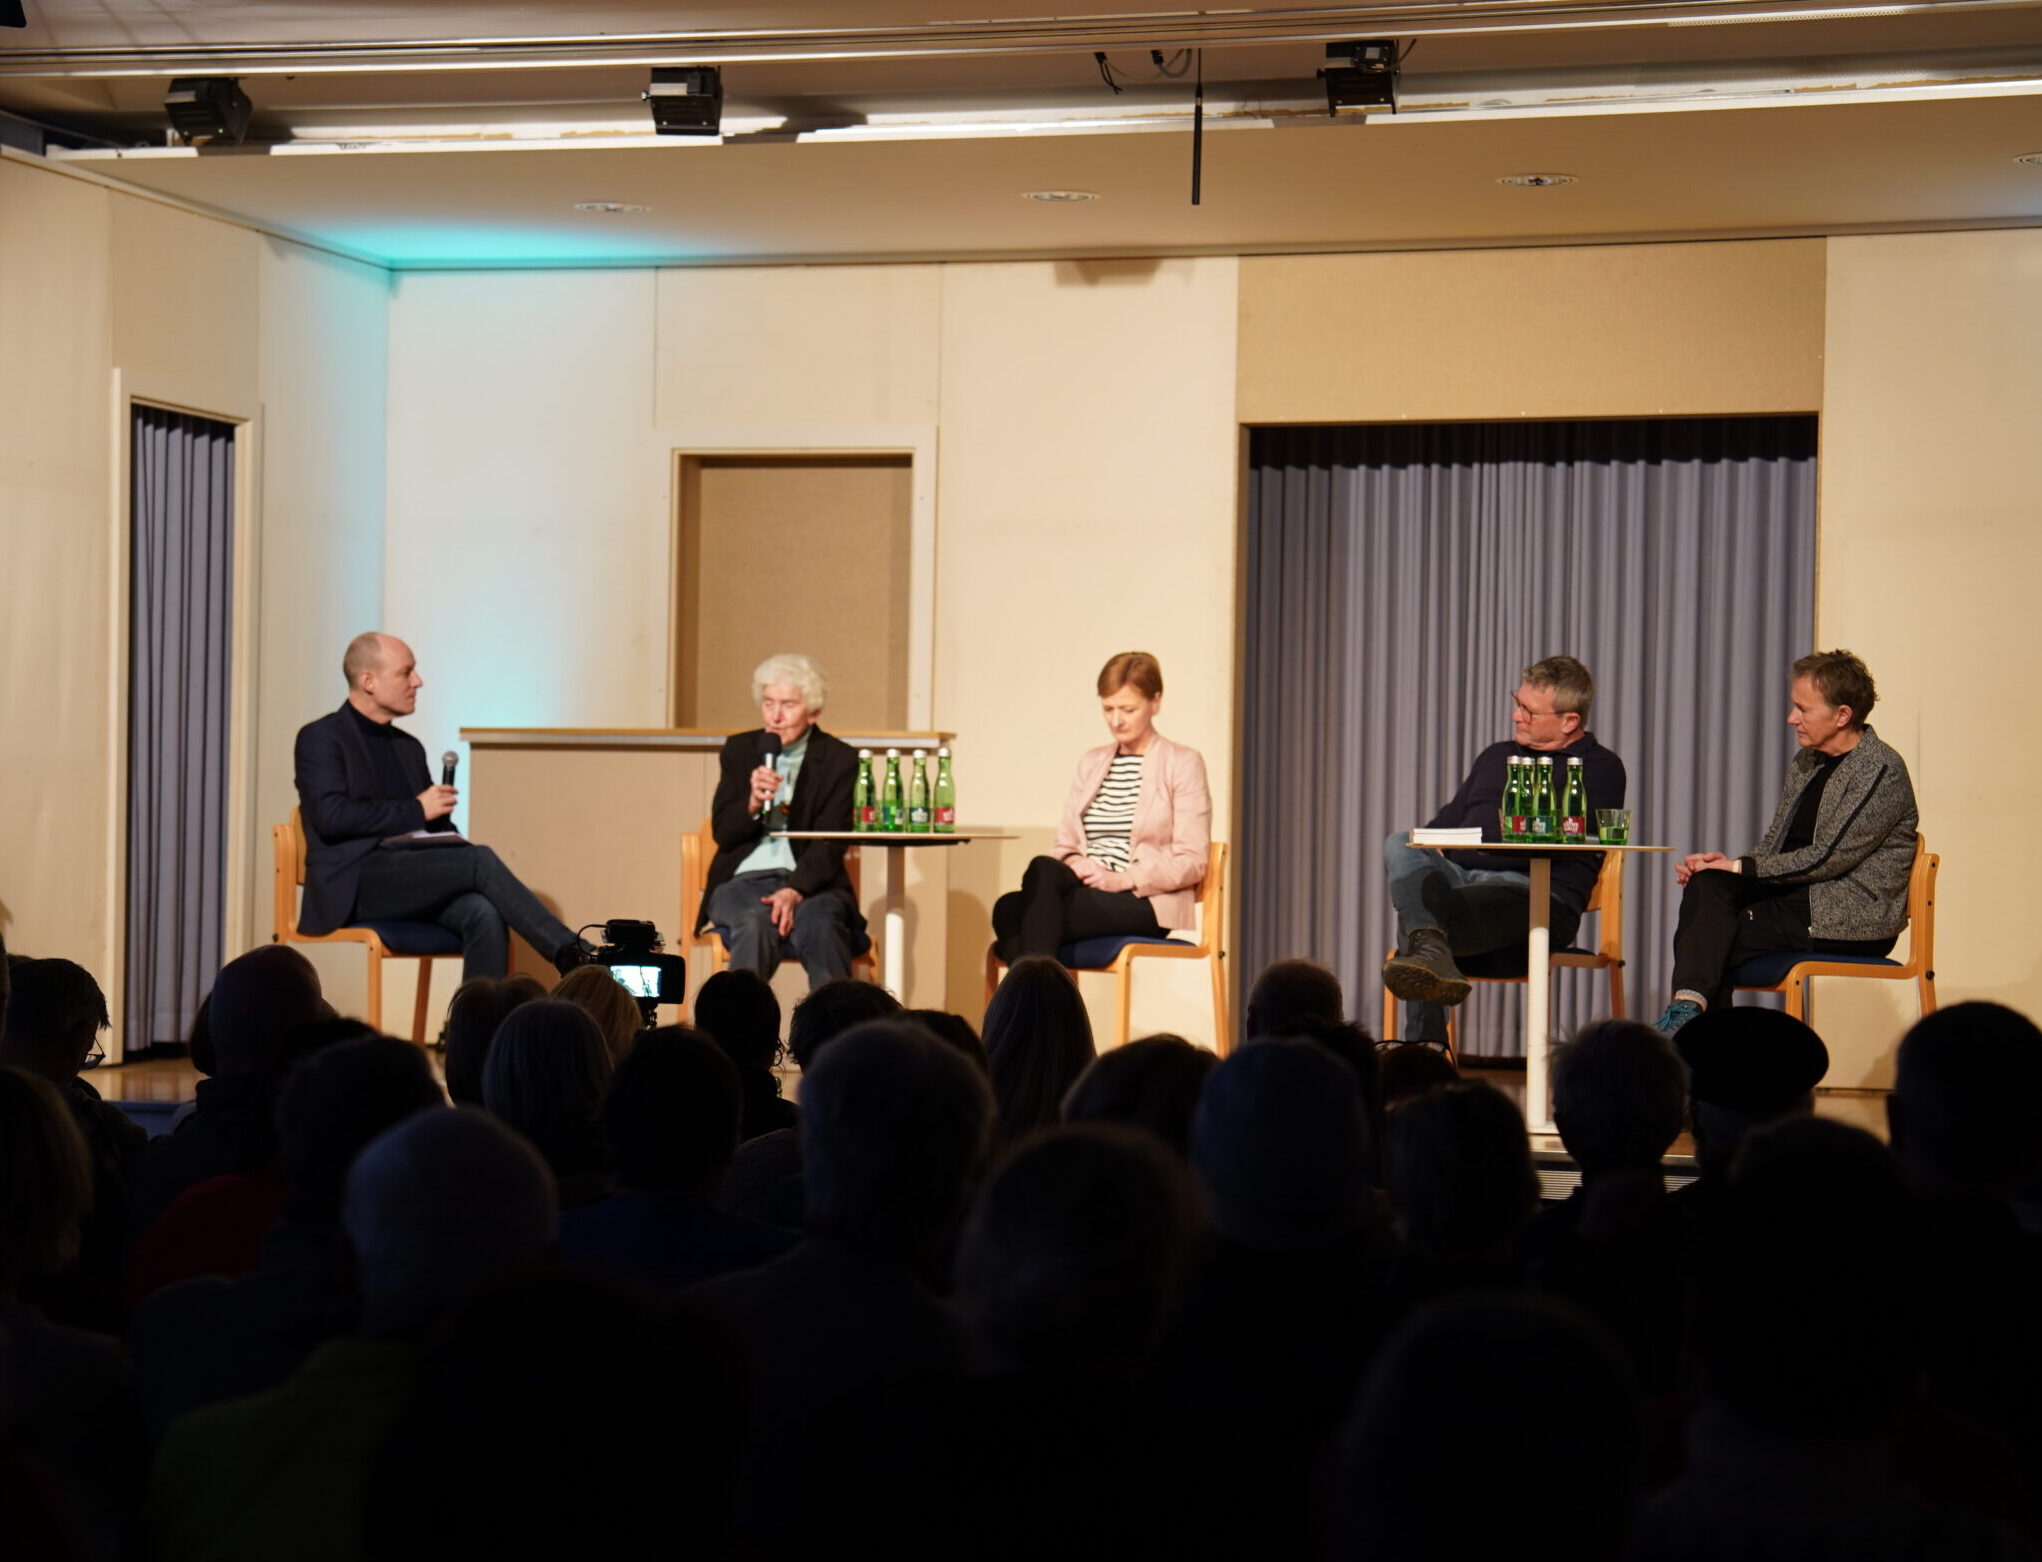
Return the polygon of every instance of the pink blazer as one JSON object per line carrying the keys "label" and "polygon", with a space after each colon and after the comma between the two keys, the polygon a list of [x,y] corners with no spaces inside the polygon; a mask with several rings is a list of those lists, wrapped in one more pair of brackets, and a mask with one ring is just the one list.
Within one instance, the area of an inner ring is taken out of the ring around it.
{"label": "pink blazer", "polygon": [[[1206,873],[1210,847],[1211,807],[1205,767],[1198,751],[1156,735],[1147,751],[1133,820],[1129,875],[1133,881],[1133,894],[1150,900],[1159,925],[1168,930],[1190,929],[1195,921],[1196,888]],[[1110,743],[1083,754],[1058,829],[1052,856],[1064,859],[1085,855],[1083,814],[1099,790],[1118,746]]]}

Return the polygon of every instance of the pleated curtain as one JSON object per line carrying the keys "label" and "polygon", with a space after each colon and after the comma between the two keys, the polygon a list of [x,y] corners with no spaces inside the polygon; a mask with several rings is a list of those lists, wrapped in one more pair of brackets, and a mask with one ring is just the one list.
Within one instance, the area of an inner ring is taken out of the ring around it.
{"label": "pleated curtain", "polygon": [[132,426],[126,936],[124,1047],[131,1053],[155,1043],[183,1041],[221,963],[224,935],[233,556],[233,427],[223,422],[137,405]]}
{"label": "pleated curtain", "polygon": [[[1817,428],[1812,416],[1270,428],[1253,431],[1250,453],[1239,896],[1242,989],[1268,960],[1298,954],[1330,964],[1347,986],[1351,1011],[1374,1028],[1381,1004],[1379,966],[1395,935],[1380,853],[1387,833],[1424,822],[1451,796],[1480,748],[1511,735],[1510,703],[1522,667],[1552,652],[1579,656],[1599,686],[1589,727],[1627,763],[1634,841],[1736,853],[1752,845],[1768,820],[1795,745],[1786,722],[1789,663],[1812,648]],[[1652,1019],[1664,1002],[1677,895],[1670,858],[1633,856],[1626,867],[1626,930],[1630,1011]],[[1482,986],[1462,1012],[1462,1050],[1478,1055],[1521,1056],[1521,986]],[[1556,1034],[1608,1009],[1606,978],[1567,971],[1556,977]]]}

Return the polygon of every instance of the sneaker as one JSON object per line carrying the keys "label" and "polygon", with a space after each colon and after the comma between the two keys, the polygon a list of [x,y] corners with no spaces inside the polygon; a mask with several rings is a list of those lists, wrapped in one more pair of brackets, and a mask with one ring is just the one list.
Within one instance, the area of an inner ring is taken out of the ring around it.
{"label": "sneaker", "polygon": [[1409,937],[1409,948],[1391,955],[1382,968],[1382,981],[1393,995],[1408,1002],[1429,1002],[1451,1007],[1462,1003],[1470,992],[1470,983],[1457,969],[1443,932],[1428,927],[1414,931]]}
{"label": "sneaker", "polygon": [[1689,999],[1674,999],[1668,1006],[1656,1022],[1655,1027],[1662,1035],[1672,1038],[1682,1027],[1703,1013],[1703,1006]]}

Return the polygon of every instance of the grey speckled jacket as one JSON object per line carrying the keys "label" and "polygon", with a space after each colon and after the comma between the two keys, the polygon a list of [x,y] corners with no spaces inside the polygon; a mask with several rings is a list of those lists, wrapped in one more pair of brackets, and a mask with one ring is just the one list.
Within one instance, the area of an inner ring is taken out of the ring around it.
{"label": "grey speckled jacket", "polygon": [[1771,825],[1759,845],[1741,860],[1741,871],[1767,882],[1807,885],[1813,938],[1869,941],[1897,935],[1906,925],[1906,892],[1914,855],[1918,815],[1909,773],[1902,757],[1866,727],[1858,744],[1837,763],[1821,796],[1811,845],[1787,853],[1777,850],[1816,766],[1813,750],[1802,750],[1789,767],[1785,790]]}

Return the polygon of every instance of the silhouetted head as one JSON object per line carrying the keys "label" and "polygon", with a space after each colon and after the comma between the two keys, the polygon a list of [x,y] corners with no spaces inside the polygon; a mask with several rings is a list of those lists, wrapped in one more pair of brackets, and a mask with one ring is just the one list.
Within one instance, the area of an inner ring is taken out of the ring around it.
{"label": "silhouetted head", "polygon": [[740,1070],[769,1071],[778,1062],[781,1051],[781,1008],[771,985],[752,970],[728,969],[711,976],[694,997],[693,1023],[717,1044]]}
{"label": "silhouetted head", "polygon": [[1292,958],[1273,962],[1256,978],[1246,1004],[1244,1034],[1250,1040],[1294,1034],[1302,1027],[1318,1027],[1339,1024],[1346,1019],[1344,994],[1337,976],[1328,968],[1310,960]]}
{"label": "silhouetted head", "polygon": [[1745,1134],[1760,1124],[1814,1109],[1814,1090],[1828,1070],[1829,1054],[1817,1034],[1803,1022],[1781,1011],[1754,1005],[1719,1005],[1681,1027],[1675,1042],[1689,1070],[1690,1119],[1698,1166],[1704,1177],[1723,1176]]}
{"label": "silhouetted head", "polygon": [[222,968],[211,990],[207,1007],[213,1074],[223,1077],[248,1076],[274,1069],[280,1040],[300,1025],[333,1017],[333,1009],[324,1001],[317,972],[303,953],[285,944],[269,944],[237,957]]}
{"label": "silhouetted head", "polygon": [[743,1343],[720,1317],[691,1299],[660,1301],[584,1276],[558,1275],[501,1287],[461,1313],[431,1348],[364,1481],[360,1554],[388,1562],[439,1562],[444,1559],[726,1557],[747,1408]]}
{"label": "silhouetted head", "polygon": [[1060,963],[1049,957],[1027,957],[1014,962],[987,1007],[983,1033],[1003,1143],[1012,1144],[1032,1130],[1055,1122],[1064,1097],[1096,1055],[1089,1017],[1074,978]]}
{"label": "silhouetted head", "polygon": [[1088,1066],[1064,1098],[1060,1112],[1065,1123],[1110,1122],[1145,1128],[1182,1159],[1188,1158],[1192,1118],[1207,1080],[1219,1061],[1215,1054],[1178,1036],[1164,1034],[1142,1038],[1101,1054]]}
{"label": "silhouetted head", "polygon": [[644,1033],[616,1072],[603,1109],[603,1122],[620,1184],[633,1190],[678,1190],[712,1199],[718,1192],[739,1141],[743,1097],[737,1070],[720,1047],[698,1029],[669,1025]]}
{"label": "silhouetted head", "polygon": [[1365,1112],[1351,1069],[1309,1041],[1277,1040],[1246,1046],[1218,1065],[1206,1083],[1192,1121],[1190,1158],[1211,1225],[1230,1241],[1259,1250],[1285,1250],[1326,1245],[1357,1230],[1363,1217],[1369,1155]]}
{"label": "silhouetted head", "polygon": [[1435,1088],[1459,1082],[1461,1075],[1455,1063],[1442,1049],[1422,1043],[1402,1043],[1381,1049],[1378,1058],[1378,1079],[1386,1110]]}
{"label": "silhouetted head", "polygon": [[375,1139],[359,1155],[347,1178],[342,1222],[356,1259],[357,1286],[364,1304],[363,1335],[372,1338],[420,1338],[490,1287],[529,1271],[549,1249],[555,1235],[555,1185],[547,1166],[530,1144],[487,1113],[449,1110],[417,1113]]}
{"label": "silhouetted head", "polygon": [[985,1046],[976,1029],[961,1015],[937,1009],[905,1009],[900,1017],[919,1024],[973,1062],[981,1071],[989,1073],[989,1061]]}
{"label": "silhouetted head", "polygon": [[1911,1257],[1907,1194],[1898,1161],[1867,1132],[1825,1119],[1800,1115],[1749,1133],[1733,1165],[1722,1203],[1698,1256],[1697,1347],[1707,1388],[1749,1422],[1783,1431],[1828,1436],[1872,1433],[1909,1397],[1920,1361],[1918,1267]]}
{"label": "silhouetted head", "polygon": [[902,1005],[880,985],[843,977],[815,986],[796,1006],[789,1022],[788,1051],[793,1061],[804,1073],[811,1067],[820,1048],[854,1026],[900,1014]]}
{"label": "silhouetted head", "polygon": [[546,996],[545,989],[532,977],[521,974],[505,978],[477,977],[463,983],[452,997],[442,1033],[447,1094],[458,1104],[479,1106],[483,1102],[482,1079],[490,1046],[504,1018],[520,1005]]}
{"label": "silhouetted head", "polygon": [[1050,1128],[1025,1141],[1000,1167],[982,1193],[964,1231],[957,1268],[959,1299],[990,1364],[997,1369],[1131,1377],[1150,1356],[1184,1265],[1194,1217],[1183,1170],[1152,1135],[1116,1125],[1094,1123]]}
{"label": "silhouetted head", "polygon": [[576,967],[561,978],[550,997],[582,1006],[596,1022],[614,1066],[624,1058],[644,1028],[643,1014],[636,999],[615,977],[608,966],[593,964]]}
{"label": "silhouetted head", "polygon": [[1991,1002],[1964,1002],[1923,1017],[1904,1037],[1898,1051],[1894,1089],[1888,1105],[1893,1144],[1921,1185],[2003,1196],[2042,1169],[2042,1030],[2018,1011]]}
{"label": "silhouetted head", "polygon": [[1656,1170],[1681,1129],[1687,1109],[1688,1075],[1673,1042],[1652,1027],[1628,1019],[1593,1022],[1551,1051],[1553,1119],[1567,1151],[1587,1178],[1610,1172]]}
{"label": "silhouetted head", "polygon": [[88,1152],[70,1111],[55,1085],[15,1066],[0,1066],[0,1296],[12,1295],[23,1279],[60,1272],[75,1257],[81,1224],[92,1207],[93,1185]]}
{"label": "silhouetted head", "polygon": [[291,1077],[278,1103],[277,1128],[283,1174],[290,1191],[290,1212],[294,1219],[309,1222],[337,1222],[347,1173],[362,1149],[380,1134],[420,1111],[443,1107],[445,1100],[420,1048],[408,1042],[373,1035],[339,1042],[307,1060]]}
{"label": "silhouetted head", "polygon": [[913,1262],[931,1259],[952,1232],[982,1173],[989,1151],[993,1107],[987,1081],[968,1061],[915,1024],[875,1020],[854,1028],[830,1043],[803,1080],[800,1130],[808,1225],[811,1232],[875,1254]]}
{"label": "silhouetted head", "polygon": [[576,1004],[542,998],[520,1006],[504,1019],[490,1048],[483,1078],[485,1104],[489,1112],[530,1141],[560,1177],[597,1171],[607,1162],[598,1119],[613,1072],[608,1049],[594,1020]]}
{"label": "silhouetted head", "polygon": [[11,971],[12,995],[0,1024],[0,1061],[21,1067],[55,1084],[75,1077],[110,1022],[104,993],[90,972],[68,959],[48,958],[15,961]]}
{"label": "silhouetted head", "polygon": [[[1642,1486],[1643,1406],[1629,1367],[1603,1335],[1565,1303],[1535,1296],[1498,1293],[1453,1298],[1417,1313],[1387,1341],[1364,1380],[1330,1463],[1332,1558],[1345,1562],[1450,1562],[1522,1554],[1611,1562],[1623,1555]],[[1473,1425],[1513,1452],[1485,1471],[1479,1494],[1471,1493],[1454,1460],[1440,1457]],[[1537,1534],[1528,1545],[1528,1518]]]}
{"label": "silhouetted head", "polygon": [[1434,1090],[1400,1105],[1389,1117],[1387,1171],[1389,1188],[1407,1250],[1425,1260],[1494,1265],[1505,1261],[1519,1232],[1537,1211],[1539,1187],[1523,1119],[1510,1099],[1486,1083],[1465,1082]]}

